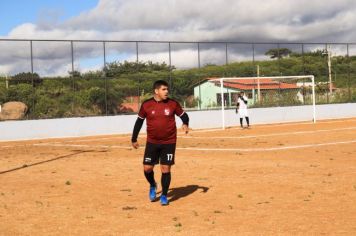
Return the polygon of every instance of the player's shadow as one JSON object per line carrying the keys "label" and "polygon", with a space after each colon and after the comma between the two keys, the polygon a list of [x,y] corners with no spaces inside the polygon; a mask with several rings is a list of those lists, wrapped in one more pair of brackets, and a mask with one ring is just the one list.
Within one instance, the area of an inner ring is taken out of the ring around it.
{"label": "player's shadow", "polygon": [[178,199],[186,197],[192,194],[198,190],[202,190],[199,192],[204,193],[205,193],[210,189],[207,187],[195,185],[188,185],[184,187],[182,187],[172,188],[168,193],[168,197],[170,202],[172,202],[178,200]]}
{"label": "player's shadow", "polygon": [[[93,150],[71,150],[75,152],[67,155],[60,156],[50,159],[33,163],[29,164],[25,164],[21,166],[3,171],[0,171],[0,174],[3,174],[11,172],[20,170],[21,169],[28,168],[30,167],[39,165],[55,161],[62,159],[67,158],[78,155],[78,154],[90,152],[96,152]],[[97,151],[100,152],[106,152],[104,151]]]}

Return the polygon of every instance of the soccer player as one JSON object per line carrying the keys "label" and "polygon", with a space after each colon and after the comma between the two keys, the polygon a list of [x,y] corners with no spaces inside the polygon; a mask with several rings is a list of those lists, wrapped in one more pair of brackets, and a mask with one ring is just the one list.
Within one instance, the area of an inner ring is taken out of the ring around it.
{"label": "soccer player", "polygon": [[154,96],[142,103],[134,128],[131,141],[132,141],[132,146],[136,149],[140,147],[137,141],[138,135],[145,119],[147,123],[147,138],[145,151],[143,159],[143,167],[145,176],[150,185],[149,193],[149,197],[152,202],[156,199],[156,195],[157,185],[154,178],[154,166],[159,163],[162,174],[161,179],[162,193],[160,197],[160,201],[161,205],[169,205],[167,195],[171,179],[171,166],[174,165],[177,135],[177,131],[175,119],[175,115],[179,116],[183,123],[182,127],[186,134],[188,133],[189,118],[178,102],[172,99],[168,98],[168,83],[162,80],[158,80],[153,84]]}
{"label": "soccer player", "polygon": [[244,94],[244,92],[241,92],[238,97],[236,111],[237,114],[238,112],[240,119],[240,125],[242,129],[243,127],[243,118],[245,117],[248,129],[249,127],[249,120],[248,113],[247,109],[248,99]]}

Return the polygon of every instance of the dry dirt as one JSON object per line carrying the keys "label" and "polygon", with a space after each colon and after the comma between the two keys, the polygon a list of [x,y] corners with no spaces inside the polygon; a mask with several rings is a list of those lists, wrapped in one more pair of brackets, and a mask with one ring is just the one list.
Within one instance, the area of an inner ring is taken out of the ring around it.
{"label": "dry dirt", "polygon": [[[179,134],[175,165],[172,170],[172,180],[169,193],[170,205],[163,207],[158,201],[151,203],[148,199],[148,186],[142,172],[142,159],[145,136],[141,135],[139,141],[143,147],[137,150],[130,149],[130,136],[108,136],[11,142],[0,142],[0,235],[356,235],[356,119],[320,121],[316,124],[302,123],[254,126],[250,129],[231,128],[226,130],[207,130],[191,131],[189,135]],[[160,183],[160,172],[156,167],[156,181]]]}

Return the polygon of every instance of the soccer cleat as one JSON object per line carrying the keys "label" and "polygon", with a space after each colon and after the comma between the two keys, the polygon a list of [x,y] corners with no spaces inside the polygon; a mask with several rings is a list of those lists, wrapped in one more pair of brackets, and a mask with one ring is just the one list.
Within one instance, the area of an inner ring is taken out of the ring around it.
{"label": "soccer cleat", "polygon": [[156,198],[156,193],[157,185],[153,186],[151,186],[149,192],[149,197],[151,202],[155,200]]}
{"label": "soccer cleat", "polygon": [[161,195],[160,200],[160,202],[162,206],[170,204],[169,203],[169,202],[166,195]]}

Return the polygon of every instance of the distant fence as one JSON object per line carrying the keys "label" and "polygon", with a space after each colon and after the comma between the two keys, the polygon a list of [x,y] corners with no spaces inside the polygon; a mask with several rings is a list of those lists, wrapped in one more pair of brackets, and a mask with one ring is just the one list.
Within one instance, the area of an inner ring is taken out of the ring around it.
{"label": "distant fence", "polygon": [[[148,98],[151,91],[152,82],[158,79],[165,79],[171,84],[171,96],[180,101],[188,110],[197,110],[206,109],[199,105],[203,96],[193,92],[206,78],[218,77],[302,75],[313,74],[318,82],[317,95],[317,104],[356,102],[356,43],[282,43],[222,42],[138,41],[65,40],[7,39],[0,39],[0,104],[10,101],[23,101],[30,109],[25,119],[37,119],[90,116],[102,116],[135,113],[144,99]],[[278,100],[272,99],[257,105],[261,107],[288,106],[294,104],[282,101],[283,94],[276,90]],[[218,109],[221,104],[217,101],[211,109]],[[334,91],[328,91],[331,80]]]}

